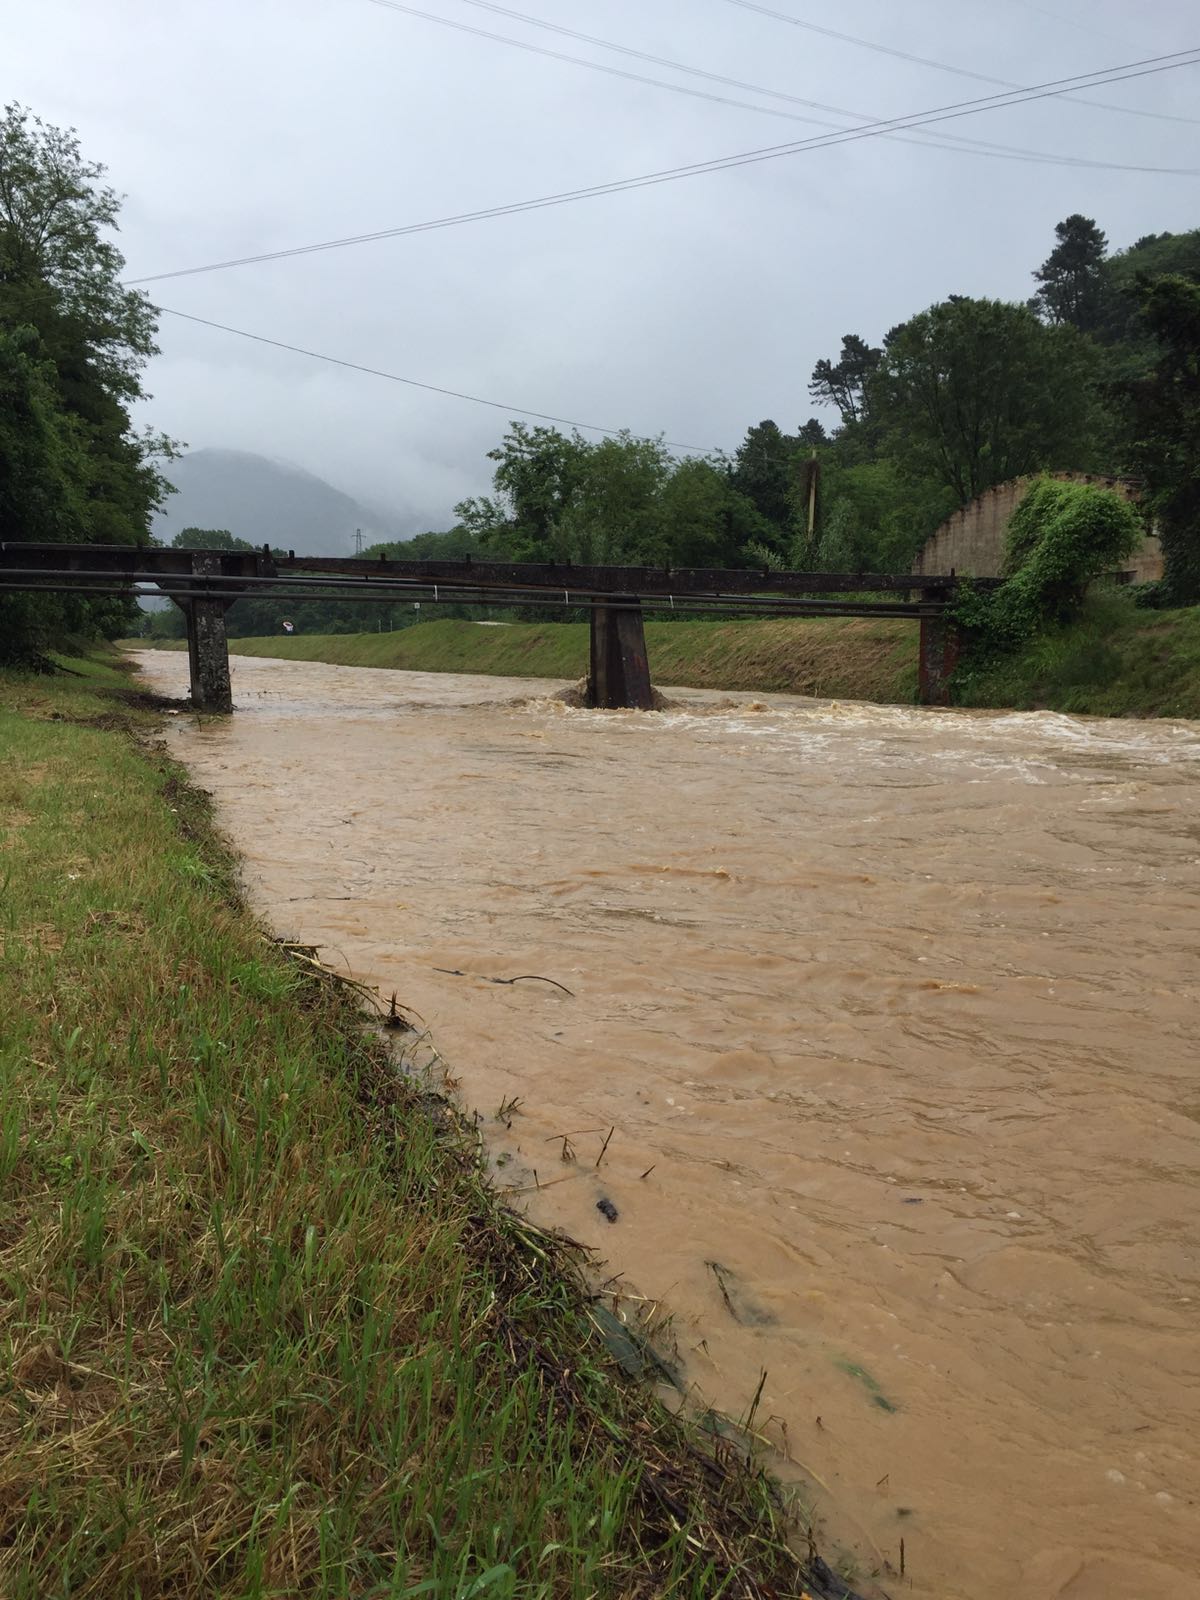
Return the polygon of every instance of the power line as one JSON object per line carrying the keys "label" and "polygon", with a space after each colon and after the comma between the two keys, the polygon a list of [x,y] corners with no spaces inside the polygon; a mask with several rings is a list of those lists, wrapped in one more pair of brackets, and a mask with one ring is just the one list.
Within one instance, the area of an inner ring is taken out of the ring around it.
{"label": "power line", "polygon": [[[156,308],[160,313],[329,364],[444,396],[467,401],[505,412],[613,437],[627,430],[595,424],[515,406],[411,378],[289,343],[192,314],[161,306]],[[715,453],[715,447],[704,447],[663,440],[664,447],[688,453],[706,455]]]}
{"label": "power line", "polygon": [[[729,4],[832,39],[909,62],[977,81],[1014,89],[1023,87],[1003,79],[927,58],[875,41],[860,38],[802,19],[752,0],[726,0]],[[1089,100],[1074,96],[1074,103],[1154,120],[1197,125],[1200,119]],[[478,0],[467,0],[468,4]]]}
{"label": "power line", "polygon": [[[929,125],[1056,95],[1064,84],[1100,78],[1102,82],[1116,82],[1177,69],[1200,61],[1200,46],[1093,73],[958,103],[931,111],[889,119],[859,128],[758,149],[632,177],[436,219],[257,254],[126,280],[128,287],[326,251],[562,205],[582,200],[676,181],[875,137],[892,130]],[[1174,169],[1191,176],[1200,175],[1196,169]],[[1152,168],[1130,168],[1136,171],[1156,171]]]}
{"label": "power line", "polygon": [[[371,4],[551,59],[688,97],[828,128],[839,127],[823,120],[691,88],[550,49],[420,9],[401,0],[367,0]],[[874,122],[876,117],[774,89],[770,89],[604,39],[493,3],[493,0],[463,0],[467,4],[558,34],[705,80],[864,123]],[[1070,157],[951,134],[938,138],[920,133],[914,141],[897,134],[889,134],[896,142],[951,149],[960,145],[973,153],[1044,163],[1109,166],[1114,170],[1125,170],[1121,163],[1103,163],[1086,158]]]}
{"label": "power line", "polygon": [[1070,18],[1037,5],[1029,3],[1029,0],[1016,0],[1022,8],[1056,22],[1063,26],[1069,27],[1104,38],[1119,45],[1128,46],[1129,40],[1120,38],[1096,27],[1091,23],[1085,23],[1076,18]]}

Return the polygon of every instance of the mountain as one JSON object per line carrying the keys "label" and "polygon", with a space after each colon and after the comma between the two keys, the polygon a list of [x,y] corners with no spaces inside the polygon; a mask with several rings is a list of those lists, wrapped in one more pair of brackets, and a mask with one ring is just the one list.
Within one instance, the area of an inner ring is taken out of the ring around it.
{"label": "mountain", "polygon": [[399,513],[393,518],[372,510],[313,474],[289,464],[248,452],[210,448],[188,453],[167,466],[165,475],[177,488],[153,523],[154,535],[167,544],[186,527],[224,529],[255,544],[269,544],[301,554],[343,555],[353,553],[355,529],[362,529],[364,545],[402,536],[400,525],[408,520]]}

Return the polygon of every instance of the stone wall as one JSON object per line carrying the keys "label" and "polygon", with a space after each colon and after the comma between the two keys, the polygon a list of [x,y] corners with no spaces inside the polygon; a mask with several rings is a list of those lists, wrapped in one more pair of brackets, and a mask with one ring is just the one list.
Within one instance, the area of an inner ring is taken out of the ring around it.
{"label": "stone wall", "polygon": [[[947,574],[952,572],[979,577],[1000,577],[1009,520],[1037,478],[1027,477],[992,487],[953,514],[932,534],[911,567],[915,574]],[[1154,580],[1162,576],[1162,558],[1158,537],[1149,534],[1142,547],[1125,566],[1137,582]],[[1136,500],[1139,486],[1128,480],[1062,471],[1050,475],[1060,481],[1095,484],[1112,490],[1130,500]]]}

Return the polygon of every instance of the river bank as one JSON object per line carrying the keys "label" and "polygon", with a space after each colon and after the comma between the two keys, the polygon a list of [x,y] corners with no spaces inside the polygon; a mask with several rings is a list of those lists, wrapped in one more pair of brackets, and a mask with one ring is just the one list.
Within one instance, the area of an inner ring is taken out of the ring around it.
{"label": "river bank", "polygon": [[239,864],[214,826],[209,801],[154,741],[163,719],[111,664],[74,660],[60,677],[0,675],[0,827],[5,895],[0,967],[0,1328],[0,1586],[15,1597],[59,1593],[250,1597],[432,1594],[530,1600],[591,1596],[825,1594],[826,1585],[783,1548],[772,1486],[728,1447],[677,1421],[617,1367],[643,1363],[639,1347],[585,1288],[575,1256],[499,1203],[478,1162],[475,1131],[401,1072],[380,1034],[364,1031],[354,995],[268,936],[239,897]]}
{"label": "river bank", "polygon": [[[1045,633],[1008,659],[961,668],[954,685],[955,703],[981,708],[1044,709],[1104,716],[1200,718],[1200,608],[1160,613],[1136,608],[1126,595],[1095,595],[1079,622]],[[645,623],[652,678],[658,685],[795,694],[901,705],[915,702],[917,625],[902,619],[784,619],[772,620]],[[229,645],[234,654],[403,670],[578,679],[587,671],[587,624],[517,624],[498,626],[444,619],[391,632],[233,639]]]}
{"label": "river bank", "polygon": [[[1191,1600],[1197,1563],[1194,1350],[1190,1332],[1200,1271],[1188,1210],[1198,1173],[1191,1096],[1200,1008],[1192,953],[1200,936],[1200,726],[889,706],[677,689],[659,715],[592,713],[563,703],[561,681],[383,670],[236,658],[234,717],[169,718],[170,748],[215,798],[262,915],[387,993],[396,988],[426,1019],[479,1122],[498,1180],[541,1226],[557,1225],[605,1256],[614,1292],[666,1324],[682,1380],[728,1414],[757,1411],[823,1516],[827,1541],[865,1571],[906,1548],[905,1594],[924,1600],[1125,1600],[1134,1592]],[[186,658],[145,651],[144,678],[165,694],[184,692]]]}

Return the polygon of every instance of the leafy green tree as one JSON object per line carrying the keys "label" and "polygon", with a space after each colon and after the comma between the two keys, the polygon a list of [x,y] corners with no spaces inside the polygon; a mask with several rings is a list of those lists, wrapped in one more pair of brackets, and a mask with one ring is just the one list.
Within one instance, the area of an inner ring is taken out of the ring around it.
{"label": "leafy green tree", "polygon": [[1046,468],[1085,468],[1094,464],[1098,406],[1094,384],[1098,357],[1093,347],[1071,326],[1045,326],[1028,307],[956,296],[912,318],[889,335],[880,367],[870,381],[871,410],[884,431],[886,451],[909,479],[946,485],[961,504],[994,484]]}
{"label": "leafy green tree", "polygon": [[[52,366],[43,359],[35,330],[26,327],[10,332],[0,328],[0,540],[58,542],[73,537],[81,526],[88,471],[77,431],[60,408]],[[0,599],[0,661],[40,662],[54,635],[68,627],[68,602],[53,596],[15,595]]]}
{"label": "leafy green tree", "polygon": [[1150,375],[1158,356],[1158,343],[1142,314],[1145,286],[1167,275],[1200,279],[1200,229],[1180,234],[1164,233],[1144,236],[1128,249],[1111,254],[1104,266],[1105,289],[1101,322],[1094,332],[1097,339],[1109,349],[1109,369],[1116,381]]}
{"label": "leafy green tree", "polygon": [[885,456],[872,461],[844,461],[836,447],[822,464],[821,506],[816,543],[809,561],[800,564],[828,571],[900,572],[908,570],[926,538],[955,507],[958,498],[946,485],[928,477],[906,474],[895,460]]}
{"label": "leafy green tree", "polygon": [[[21,340],[20,355],[37,370],[37,378],[19,377],[19,360],[9,352],[8,378],[9,429],[34,426],[33,414],[15,398],[23,383],[47,429],[50,410],[58,413],[55,475],[68,470],[72,491],[59,505],[51,537],[68,541],[146,543],[151,517],[168,488],[155,463],[171,450],[168,442],[133,428],[128,408],[142,395],[140,374],[153,352],[154,312],[145,297],[121,287],[122,258],[109,236],[118,223],[119,199],[102,181],[104,168],[84,160],[75,134],[47,126],[20,106],[10,104],[0,118],[0,334]],[[119,629],[133,612],[122,604],[80,602],[59,610],[78,631]],[[28,537],[32,526],[47,526],[44,506],[9,489],[7,510],[17,537]],[[0,607],[7,618],[15,603],[3,600]]]}
{"label": "leafy green tree", "polygon": [[585,445],[579,459],[578,475],[571,501],[561,517],[555,548],[563,559],[579,564],[666,564],[666,550],[660,514],[660,499],[674,465],[661,441],[640,439],[624,434]]}
{"label": "leafy green tree", "polygon": [[744,546],[753,538],[775,539],[775,531],[734,483],[735,474],[716,461],[675,461],[660,440],[640,439],[626,433],[594,442],[546,428],[514,423],[490,458],[496,462],[493,495],[468,499],[455,508],[463,530],[484,549],[516,561],[667,566],[686,564],[742,564]]}
{"label": "leafy green tree", "polygon": [[363,556],[390,555],[400,559],[425,560],[461,560],[480,553],[479,539],[467,528],[461,524],[442,532],[423,532],[408,539],[367,547]]}
{"label": "leafy green tree", "polygon": [[836,363],[824,358],[816,363],[809,386],[809,394],[814,400],[836,406],[845,425],[865,420],[869,411],[869,383],[882,358],[883,352],[871,346],[858,335],[848,334],[843,337],[839,358]]}
{"label": "leafy green tree", "polygon": [[481,545],[520,562],[566,558],[561,529],[563,517],[578,493],[585,456],[590,447],[577,431],[568,437],[555,428],[514,422],[498,447],[487,454],[495,463],[493,496],[470,498],[455,507],[456,516]]}
{"label": "leafy green tree", "polygon": [[807,448],[821,447],[829,444],[829,436],[824,426],[817,417],[812,417],[800,427],[797,437],[800,444]]}
{"label": "leafy green tree", "polygon": [[865,554],[866,541],[852,502],[846,498],[837,502],[824,518],[819,540],[803,565],[806,570],[846,573],[875,570],[878,564]]}
{"label": "leafy green tree", "polygon": [[62,405],[85,427],[93,472],[89,492],[89,532],[106,541],[141,542],[147,538],[150,517],[169,489],[154,464],[171,450],[168,440],[133,430],[127,408],[142,396],[141,373],[154,353],[155,311],[144,295],[121,286],[124,259],[109,236],[117,227],[121,200],[103,181],[104,166],[84,160],[75,132],[50,127],[14,103],[0,117],[0,326],[30,325],[37,329],[46,356],[54,363]]}
{"label": "leafy green tree", "polygon": [[1127,381],[1120,391],[1130,436],[1127,465],[1144,481],[1147,507],[1157,521],[1162,541],[1165,571],[1160,593],[1165,604],[1194,605],[1200,602],[1200,281],[1180,276],[1168,276],[1142,286],[1139,305],[1145,325],[1156,341],[1158,353],[1154,368],[1146,377]]}
{"label": "leafy green tree", "polygon": [[204,549],[246,552],[250,552],[258,548],[245,539],[233,535],[228,529],[206,529],[195,527],[186,527],[176,534],[171,543],[173,549]]}
{"label": "leafy green tree", "polygon": [[678,567],[727,567],[744,565],[744,549],[751,539],[764,537],[768,530],[751,500],[736,489],[719,462],[693,458],[680,460],[660,490],[658,510],[659,534],[656,564]]}
{"label": "leafy green tree", "polygon": [[1106,236],[1093,219],[1073,213],[1055,227],[1057,244],[1041,267],[1032,274],[1039,287],[1034,298],[1034,306],[1047,321],[1057,324],[1069,324],[1082,332],[1092,332],[1101,322],[1106,285],[1104,267],[1108,246]]}
{"label": "leafy green tree", "polygon": [[776,532],[776,543],[786,543],[790,537],[793,509],[794,469],[798,448],[796,439],[785,435],[773,420],[764,420],[750,428],[735,455],[731,481],[733,489],[746,497],[758,513]]}
{"label": "leafy green tree", "polygon": [[79,433],[60,406],[53,366],[44,358],[35,329],[25,327],[10,331],[0,328],[0,540],[57,542],[72,538],[80,528],[88,468]]}

